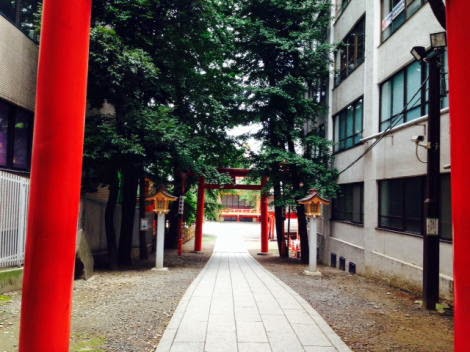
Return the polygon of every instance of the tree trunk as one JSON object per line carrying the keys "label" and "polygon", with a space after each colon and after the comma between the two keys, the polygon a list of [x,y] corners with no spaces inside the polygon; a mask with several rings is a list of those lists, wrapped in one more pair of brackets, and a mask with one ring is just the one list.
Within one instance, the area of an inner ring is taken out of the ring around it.
{"label": "tree trunk", "polygon": [[[168,234],[165,238],[165,245],[167,248],[176,249],[178,245],[179,231],[179,223],[178,206],[178,202],[176,201],[170,204],[170,211],[167,217],[169,221],[169,230]],[[179,195],[181,188],[181,176],[179,170],[174,170],[174,184],[173,182],[174,188],[174,195]]]}
{"label": "tree trunk", "polygon": [[[285,240],[284,229],[284,220],[283,207],[279,206],[275,206],[275,222],[277,238],[278,245],[278,249],[280,257],[288,257],[288,252]],[[281,195],[281,187],[279,182],[275,182],[273,186],[274,190],[274,200],[279,199]]]}
{"label": "tree trunk", "polygon": [[109,186],[109,195],[105,210],[105,228],[107,244],[109,267],[111,270],[115,270],[117,267],[117,252],[116,237],[116,233],[114,225],[114,217],[117,201],[119,189],[119,181],[117,175],[117,170],[115,169],[111,171],[111,178]]}
{"label": "tree trunk", "polygon": [[301,258],[302,263],[307,264],[309,263],[309,248],[308,243],[307,224],[307,220],[305,214],[305,210],[303,205],[297,205],[296,210],[297,208],[298,226],[298,230],[300,238]]}
{"label": "tree trunk", "polygon": [[136,201],[138,180],[138,174],[133,166],[134,165],[126,165],[123,169],[123,184],[122,193],[123,197],[122,208],[122,218],[119,242],[119,264],[126,266],[132,264],[131,256],[133,235]]}
{"label": "tree trunk", "polygon": [[146,220],[146,202],[145,183],[145,179],[143,170],[142,166],[141,173],[139,180],[139,217],[140,221],[139,228],[139,256],[141,260],[148,260],[148,253],[146,240],[146,236],[147,230],[142,230],[141,226],[142,222]]}
{"label": "tree trunk", "polygon": [[[307,228],[307,220],[305,214],[305,209],[303,205],[298,205],[296,206],[298,221],[298,231],[300,239],[301,257],[302,263],[307,264],[309,263],[309,252]],[[297,171],[294,167],[292,170],[292,181],[293,191],[296,193],[300,191],[300,179]],[[290,153],[295,153],[295,146],[291,136],[289,136],[288,143],[288,149]]]}

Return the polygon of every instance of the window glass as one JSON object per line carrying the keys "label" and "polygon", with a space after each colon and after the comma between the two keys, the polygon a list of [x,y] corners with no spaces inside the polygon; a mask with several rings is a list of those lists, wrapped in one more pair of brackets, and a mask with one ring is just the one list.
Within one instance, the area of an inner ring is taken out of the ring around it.
{"label": "window glass", "polygon": [[0,100],[0,166],[10,169],[27,170],[29,169],[31,150],[32,130],[33,114],[7,102]]}
{"label": "window glass", "polygon": [[353,145],[353,141],[351,137],[354,133],[354,108],[351,106],[347,108],[346,117],[346,143],[346,147],[350,147]]}
{"label": "window glass", "polygon": [[354,144],[355,144],[359,143],[361,138],[362,138],[363,124],[363,102],[361,98],[356,105],[355,110],[354,134],[355,135]]}
{"label": "window glass", "polygon": [[381,117],[382,121],[381,130],[384,130],[388,124],[388,122],[391,116],[391,96],[392,98],[391,89],[391,82],[390,80],[386,82],[381,86]]}
{"label": "window glass", "polygon": [[351,184],[343,184],[339,185],[340,189],[338,194],[333,203],[333,219],[336,220],[348,221],[359,224],[363,224],[363,183],[355,183]]}
{"label": "window glass", "polygon": [[381,0],[382,4],[382,20],[381,24],[382,34],[382,40],[385,40],[389,37],[405,23],[427,0]]}
{"label": "window glass", "polygon": [[448,68],[448,57],[447,50],[442,56],[442,62],[443,64],[441,70],[441,108],[444,108],[449,106],[449,98],[448,91],[449,93]]}
{"label": "window glass", "polygon": [[403,184],[404,188],[404,230],[407,231],[417,233],[421,233],[423,201],[422,178],[411,178],[405,180]]}
{"label": "window glass", "polygon": [[334,130],[338,132],[334,136],[334,150],[337,151],[352,147],[360,142],[362,137],[363,119],[363,102],[361,98],[355,102],[347,106],[334,117]]}
{"label": "window glass", "polygon": [[450,174],[442,174],[441,177],[441,187],[440,202],[441,206],[440,211],[440,232],[441,238],[445,240],[452,241],[452,222],[451,193]]}
{"label": "window glass", "polygon": [[31,122],[32,118],[30,113],[25,111],[19,111],[16,116],[15,122],[14,135],[14,144],[13,159],[12,163],[15,168],[24,169],[28,168],[29,162],[29,143],[31,139]]}
{"label": "window glass", "polygon": [[0,165],[4,166],[7,164],[8,142],[8,126],[9,112],[10,110],[8,105],[0,101]]}
{"label": "window glass", "polygon": [[354,69],[362,63],[364,59],[365,29],[365,17],[362,17],[347,35],[343,39],[336,56],[336,61],[335,67],[340,70],[335,75],[336,79],[335,83],[338,84],[354,71]]}
{"label": "window glass", "polygon": [[402,227],[402,205],[403,201],[401,189],[401,183],[394,180],[387,181],[382,181],[380,188],[380,203],[379,207],[380,221],[380,225],[384,227],[399,229],[403,228]]}
{"label": "window glass", "polygon": [[395,75],[393,79],[392,80],[392,90],[393,88],[392,95],[392,115],[394,116],[401,113],[403,111],[404,105],[404,72],[400,72],[399,74]]}
{"label": "window glass", "polygon": [[[428,108],[428,100],[429,82],[424,80],[427,75],[426,66],[414,61],[411,65],[400,71],[381,85],[381,92],[380,99],[381,113],[380,130],[383,131],[391,125],[395,126],[401,123],[411,121],[427,114]],[[446,55],[443,55],[443,74],[441,82],[441,107],[448,107],[448,97],[447,78],[444,73],[448,71],[447,60]],[[418,95],[414,93],[421,91]]]}
{"label": "window glass", "polygon": [[422,76],[421,64],[419,62],[415,62],[409,66],[406,71],[407,73],[407,85],[406,89],[407,93],[407,100],[408,106],[407,121],[415,119],[421,116],[421,95],[420,91]]}

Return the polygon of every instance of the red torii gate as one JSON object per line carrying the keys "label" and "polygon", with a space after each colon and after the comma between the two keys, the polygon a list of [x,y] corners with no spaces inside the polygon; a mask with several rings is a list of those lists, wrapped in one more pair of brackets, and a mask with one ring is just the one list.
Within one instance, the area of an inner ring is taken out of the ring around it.
{"label": "red torii gate", "polygon": [[[44,0],[39,59],[36,106],[36,114],[31,175],[31,194],[21,316],[19,352],[63,352],[69,350],[69,346],[73,277],[82,159],[91,12],[91,0]],[[467,36],[470,31],[470,0],[446,0],[449,48],[452,174],[452,200],[454,231],[455,336],[455,352],[470,351],[470,254],[470,189],[467,179],[470,154],[467,150],[467,135],[470,128],[470,112],[466,88],[470,79],[470,41]]]}
{"label": "red torii gate", "polygon": [[[232,168],[221,168],[218,172],[229,174],[233,181],[233,184],[225,184],[221,185],[217,184],[207,184],[204,177],[199,177],[197,210],[195,237],[195,246],[194,250],[198,252],[202,251],[203,228],[204,216],[205,190],[208,189],[235,189],[254,190],[261,191],[266,184],[267,179],[263,178],[260,185],[236,184],[235,177],[246,177],[250,171],[249,169]],[[262,193],[261,196],[261,243],[261,250],[260,254],[267,254],[269,251],[268,224],[268,199],[266,195]]]}

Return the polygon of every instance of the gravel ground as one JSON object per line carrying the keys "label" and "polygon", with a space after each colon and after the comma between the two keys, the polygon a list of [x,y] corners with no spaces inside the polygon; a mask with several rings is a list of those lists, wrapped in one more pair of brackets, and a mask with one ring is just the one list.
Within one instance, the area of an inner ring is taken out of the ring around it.
{"label": "gravel ground", "polygon": [[[302,273],[306,266],[293,259],[287,261],[275,255],[267,256],[256,256],[258,241],[251,241],[250,252],[263,266],[287,284],[312,305],[351,349],[356,352],[448,352],[453,351],[453,318],[449,315],[425,311],[419,303],[420,297],[389,286],[384,282],[356,275],[352,275],[334,268],[319,266],[319,271],[323,272],[321,278],[306,276]],[[270,242],[271,252],[275,252],[276,243]]]}
{"label": "gravel ground", "polygon": [[[328,267],[319,267],[323,274],[321,278],[308,277],[302,274],[305,266],[294,260],[286,261],[274,255],[258,257],[259,245],[258,228],[254,227],[247,241],[250,251],[259,262],[296,291],[312,305],[355,352],[383,352],[388,351],[411,352],[442,352],[453,351],[453,322],[452,317],[423,310],[416,302],[419,298],[409,293],[393,288],[382,282],[347,273]],[[207,261],[213,249],[214,237],[205,237],[205,253],[199,254],[190,253],[194,243],[187,243],[183,257],[178,257],[175,251],[166,251],[165,264],[170,270],[166,272],[152,271],[145,267],[140,269],[116,272],[98,272],[88,281],[76,280],[74,290],[73,337],[72,352],[86,351],[91,352],[149,352],[154,350],[179,301],[186,289]],[[19,291],[0,297],[0,352],[13,352],[17,350],[19,313],[21,297]],[[274,253],[276,244],[272,241],[270,245]],[[247,225],[243,225],[240,231],[245,231]]]}
{"label": "gravel ground", "polygon": [[[72,325],[73,335],[72,351],[111,352],[141,352],[154,351],[179,301],[187,288],[203,267],[212,253],[214,237],[205,237],[205,251],[201,254],[192,253],[193,241],[188,242],[185,246],[185,254],[179,258],[174,250],[166,250],[165,265],[170,269],[166,272],[154,271],[145,266],[137,270],[113,272],[97,272],[89,281],[79,280],[74,283],[74,304]],[[18,291],[6,295],[8,301],[0,304],[0,352],[12,352],[17,351],[19,313],[21,296]]]}

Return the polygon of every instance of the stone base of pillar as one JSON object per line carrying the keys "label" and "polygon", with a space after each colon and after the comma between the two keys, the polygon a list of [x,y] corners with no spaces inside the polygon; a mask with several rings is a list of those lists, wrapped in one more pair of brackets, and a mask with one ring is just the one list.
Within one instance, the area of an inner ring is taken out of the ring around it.
{"label": "stone base of pillar", "polygon": [[150,270],[155,271],[157,271],[164,272],[169,270],[168,267],[156,268],[155,267]]}
{"label": "stone base of pillar", "polygon": [[270,255],[270,253],[268,252],[260,252],[258,253],[257,254],[257,255],[264,256]]}
{"label": "stone base of pillar", "polygon": [[309,276],[317,277],[321,277],[322,276],[321,272],[317,271],[311,271],[307,269],[303,271],[303,274]]}

